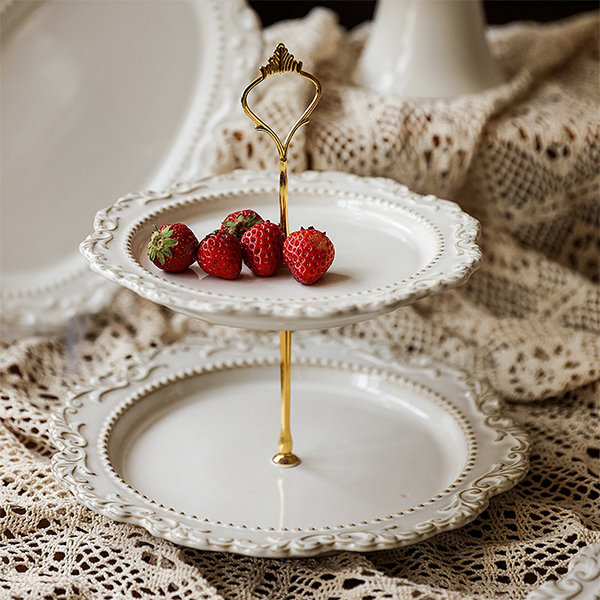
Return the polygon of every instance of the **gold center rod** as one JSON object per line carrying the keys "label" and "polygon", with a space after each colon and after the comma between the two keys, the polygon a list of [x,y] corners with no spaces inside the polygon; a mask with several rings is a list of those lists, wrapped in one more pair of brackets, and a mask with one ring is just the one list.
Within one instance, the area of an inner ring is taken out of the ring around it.
{"label": "gold center rod", "polygon": [[[303,70],[302,63],[294,59],[283,44],[278,44],[273,54],[268,60],[267,64],[259,69],[260,75],[246,87],[242,95],[241,102],[243,109],[247,115],[256,125],[256,130],[266,132],[273,140],[278,150],[280,171],[279,185],[280,225],[286,237],[289,235],[288,204],[287,152],[292,138],[298,129],[309,122],[309,118],[319,102],[322,93],[321,84],[315,76]],[[269,76],[283,73],[295,73],[309,80],[315,86],[315,94],[311,102],[289,131],[283,141],[279,137],[274,130],[270,127],[252,111],[247,102],[249,93]],[[292,453],[292,439],[290,427],[290,391],[291,369],[291,331],[280,331],[281,418],[281,428],[278,446],[279,451],[272,459],[276,465],[291,467],[300,463],[300,459]]]}
{"label": "gold center rod", "polygon": [[[291,353],[292,331],[280,331],[280,369],[281,391],[281,427],[278,445],[278,452],[272,459],[274,463],[281,466],[290,467],[298,465],[301,460],[292,452],[293,444],[290,423],[290,414],[291,396],[290,392],[291,382]],[[286,237],[289,235],[288,204],[287,158],[280,156],[279,200],[280,208],[280,226],[284,232]]]}
{"label": "gold center rod", "polygon": [[300,463],[300,459],[296,455],[292,453],[293,444],[290,426],[290,393],[291,371],[291,331],[280,331],[280,367],[281,389],[281,427],[278,445],[278,452],[272,459],[275,464],[288,467],[294,466]]}
{"label": "gold center rod", "polygon": [[280,168],[279,187],[280,224],[281,227],[286,237],[289,235],[288,208],[288,189],[287,166],[287,157],[283,158],[280,155],[279,164]]}
{"label": "gold center rod", "polygon": [[[300,459],[292,452],[293,444],[290,425],[290,413],[291,397],[290,393],[291,375],[291,331],[280,331],[280,369],[281,391],[281,427],[278,445],[278,452],[272,459],[276,465],[291,467],[300,463]],[[288,202],[287,158],[280,157],[279,199],[280,211],[280,226],[284,232],[286,237],[289,235]]]}

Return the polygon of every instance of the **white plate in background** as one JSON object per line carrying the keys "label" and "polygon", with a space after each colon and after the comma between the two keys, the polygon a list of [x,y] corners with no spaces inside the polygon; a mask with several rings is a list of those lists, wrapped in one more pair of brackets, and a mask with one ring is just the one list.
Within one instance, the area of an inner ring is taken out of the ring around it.
{"label": "white plate in background", "polygon": [[240,94],[260,60],[261,38],[256,17],[243,0],[180,0],[173,2],[153,2],[89,0],[85,2],[26,2],[10,0],[2,4],[1,73],[0,282],[1,324],[42,331],[61,326],[75,315],[100,309],[116,288],[90,271],[77,249],[98,209],[131,189],[161,188],[179,178],[206,173],[201,156],[216,124],[238,107]]}

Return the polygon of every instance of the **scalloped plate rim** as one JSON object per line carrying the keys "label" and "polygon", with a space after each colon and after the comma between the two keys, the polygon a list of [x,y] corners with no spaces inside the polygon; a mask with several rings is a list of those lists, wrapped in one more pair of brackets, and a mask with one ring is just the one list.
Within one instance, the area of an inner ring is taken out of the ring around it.
{"label": "scalloped plate rim", "polygon": [[[341,351],[352,351],[353,357],[347,364],[401,376],[418,383],[424,379],[436,391],[436,385],[447,389],[448,381],[464,390],[450,401],[467,416],[479,443],[486,441],[488,457],[482,458],[449,496],[431,502],[418,512],[419,519],[403,529],[401,519],[408,519],[405,513],[396,520],[344,528],[339,530],[261,531],[208,523],[147,501],[121,487],[117,487],[117,492],[104,495],[95,488],[98,482],[104,490],[111,477],[108,472],[93,473],[87,462],[88,453],[94,453],[94,461],[100,462],[96,439],[86,439],[77,412],[84,402],[102,404],[109,392],[116,395],[104,408],[96,426],[100,430],[123,400],[137,389],[156,381],[161,385],[169,385],[169,375],[190,372],[199,365],[208,370],[235,367],[246,361],[249,348],[246,342],[239,341],[232,350],[231,344],[206,337],[197,337],[160,349],[147,352],[124,372],[106,379],[93,381],[74,391],[62,410],[51,416],[51,440],[58,449],[52,458],[52,472],[59,482],[73,493],[78,501],[94,511],[116,520],[144,527],[153,535],[184,545],[204,550],[231,552],[255,556],[276,557],[311,556],[338,551],[370,551],[394,548],[422,541],[438,533],[460,527],[470,522],[486,508],[491,497],[509,489],[521,480],[527,472],[530,440],[523,430],[501,414],[501,401],[488,385],[474,379],[466,373],[424,360],[405,365],[399,364],[390,365],[386,357],[370,355],[364,343],[352,340],[338,341],[319,335],[301,333],[296,350],[311,361],[339,357]],[[272,363],[277,357],[277,346],[262,342],[251,346],[256,359]]]}
{"label": "scalloped plate rim", "polygon": [[181,182],[163,191],[150,191],[126,195],[111,206],[98,212],[94,222],[94,231],[81,244],[80,251],[90,262],[90,269],[150,300],[192,317],[218,324],[256,329],[288,329],[292,330],[325,328],[375,317],[434,293],[462,285],[481,264],[481,251],[476,242],[479,232],[479,223],[453,202],[431,196],[422,196],[411,191],[405,186],[389,179],[374,177],[363,177],[341,172],[306,171],[289,177],[290,193],[297,189],[310,190],[316,193],[323,190],[356,195],[359,188],[364,196],[400,206],[410,206],[411,210],[432,223],[444,232],[440,258],[435,264],[437,272],[424,274],[418,273],[407,282],[399,282],[377,289],[328,298],[328,302],[293,300],[266,300],[245,298],[243,302],[228,299],[222,300],[211,294],[189,288],[174,289],[173,285],[144,270],[129,252],[128,232],[151,212],[147,205],[163,201],[163,212],[183,206],[186,201],[205,201],[217,195],[240,195],[276,191],[276,180],[271,173],[264,171],[238,170],[229,173]]}
{"label": "scalloped plate rim", "polygon": [[[244,0],[185,0],[191,3],[199,18],[212,20],[210,45],[213,52],[222,48],[214,62],[221,78],[211,77],[214,82],[207,101],[200,103],[194,102],[180,124],[178,132],[170,145],[164,161],[147,177],[149,186],[167,186],[182,176],[189,176],[206,173],[197,166],[205,163],[204,156],[212,132],[237,106],[236,89],[250,77],[262,51],[262,41],[256,15]],[[75,244],[72,254],[66,255],[57,266],[58,271],[63,264],[68,270],[61,275],[53,275],[40,285],[36,271],[30,278],[6,272],[0,292],[0,326],[7,331],[29,332],[61,330],[71,319],[83,314],[100,310],[109,302],[118,288],[103,279],[87,267],[85,262],[74,264],[74,259],[81,256]],[[3,0],[0,4],[2,15],[22,10],[15,0]],[[199,92],[197,87],[192,93],[195,99]],[[202,96],[206,98],[206,89],[202,88]],[[198,125],[202,121],[207,122],[202,126]]]}

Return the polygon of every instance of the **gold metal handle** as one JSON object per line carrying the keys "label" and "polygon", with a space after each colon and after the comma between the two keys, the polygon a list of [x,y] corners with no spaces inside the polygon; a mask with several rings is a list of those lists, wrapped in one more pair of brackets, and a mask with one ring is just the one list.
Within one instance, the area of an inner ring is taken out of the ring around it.
{"label": "gold metal handle", "polygon": [[[309,122],[309,118],[321,99],[322,89],[320,82],[315,76],[303,70],[303,64],[292,56],[283,43],[279,43],[266,65],[259,69],[260,75],[246,87],[242,95],[241,102],[244,111],[255,124],[255,130],[266,132],[274,141],[278,151],[280,172],[279,183],[280,226],[286,237],[289,233],[287,159],[289,145],[294,135],[299,128]],[[296,121],[282,141],[272,128],[259,118],[250,108],[247,101],[249,93],[269,76],[273,74],[280,74],[292,71],[312,82],[316,89],[313,99],[301,116]],[[292,451],[293,446],[291,433],[290,420],[291,349],[292,331],[280,331],[281,418],[281,428],[277,453],[272,460],[277,465],[291,467],[299,464],[300,460]]]}
{"label": "gold metal handle", "polygon": [[[242,95],[241,102],[243,110],[256,125],[255,130],[266,132],[274,141],[279,154],[280,177],[279,184],[280,226],[287,236],[289,232],[287,209],[288,195],[287,166],[287,156],[290,143],[294,135],[299,128],[309,122],[309,118],[321,99],[322,89],[320,82],[315,76],[303,70],[303,63],[295,60],[283,43],[279,43],[273,54],[268,60],[267,64],[259,69],[260,75],[246,87]],[[273,74],[280,74],[292,71],[312,82],[316,89],[314,97],[307,108],[294,124],[282,141],[272,128],[256,115],[248,105],[248,96],[251,91],[268,77]]]}

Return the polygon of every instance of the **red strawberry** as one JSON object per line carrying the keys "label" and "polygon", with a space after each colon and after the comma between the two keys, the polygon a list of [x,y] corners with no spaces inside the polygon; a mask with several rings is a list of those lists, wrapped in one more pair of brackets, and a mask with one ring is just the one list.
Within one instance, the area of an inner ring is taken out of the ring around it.
{"label": "red strawberry", "polygon": [[264,220],[253,209],[243,209],[229,214],[223,221],[221,225],[221,230],[225,230],[235,236],[236,238],[241,239],[242,235],[249,229],[256,224]]}
{"label": "red strawberry", "polygon": [[282,249],[284,238],[283,232],[278,225],[269,221],[261,221],[244,233],[241,239],[242,250],[244,261],[249,268],[258,276],[271,276],[282,263]]}
{"label": "red strawberry", "polygon": [[242,254],[240,243],[236,237],[226,231],[218,230],[207,235],[200,243],[197,253],[197,259],[200,266],[206,273],[218,277],[232,280],[237,278],[241,272],[242,264]]}
{"label": "red strawberry", "polygon": [[185,224],[178,223],[164,225],[154,231],[149,241],[147,250],[149,258],[159,268],[168,272],[179,272],[184,270],[190,266],[196,259],[196,251],[199,243],[195,235]]}
{"label": "red strawberry", "polygon": [[325,233],[310,227],[306,229],[302,229],[291,234],[286,238],[283,247],[283,257],[292,275],[298,282],[308,285],[315,283],[326,273],[334,260],[335,252],[333,244]]}

